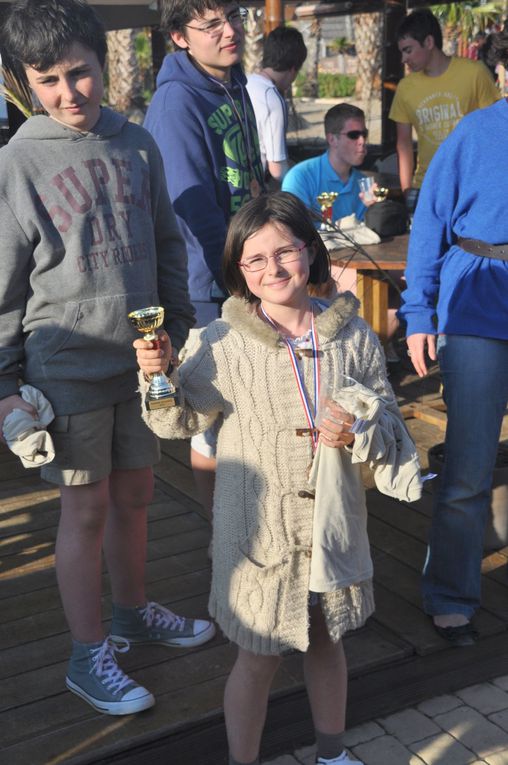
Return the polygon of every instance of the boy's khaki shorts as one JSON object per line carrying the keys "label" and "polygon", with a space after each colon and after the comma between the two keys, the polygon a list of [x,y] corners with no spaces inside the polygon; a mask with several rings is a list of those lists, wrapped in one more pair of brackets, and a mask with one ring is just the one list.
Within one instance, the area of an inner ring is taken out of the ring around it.
{"label": "boy's khaki shorts", "polygon": [[74,415],[59,416],[55,418],[48,428],[53,440],[55,449],[55,459],[50,463],[40,469],[42,478],[55,484],[68,486],[89,484],[107,478],[113,469],[138,469],[151,466],[160,460],[160,450],[158,440],[142,419],[140,398],[136,396],[128,401],[93,411]]}

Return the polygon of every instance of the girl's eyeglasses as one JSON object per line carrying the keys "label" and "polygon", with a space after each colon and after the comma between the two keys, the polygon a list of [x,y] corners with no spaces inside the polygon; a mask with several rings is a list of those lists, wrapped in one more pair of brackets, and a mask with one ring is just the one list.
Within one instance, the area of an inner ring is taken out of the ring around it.
{"label": "girl's eyeglasses", "polygon": [[187,27],[196,31],[199,31],[214,37],[222,35],[226,21],[233,27],[238,28],[243,26],[247,21],[249,13],[248,9],[243,7],[239,7],[230,12],[225,17],[214,19],[204,26],[198,26],[184,25]]}
{"label": "girl's eyeglasses", "polygon": [[245,261],[239,261],[237,265],[247,272],[263,271],[268,265],[269,259],[272,258],[280,265],[285,265],[297,260],[301,257],[301,253],[306,249],[307,245],[303,244],[301,247],[293,246],[282,249],[270,256],[258,255],[253,256]]}

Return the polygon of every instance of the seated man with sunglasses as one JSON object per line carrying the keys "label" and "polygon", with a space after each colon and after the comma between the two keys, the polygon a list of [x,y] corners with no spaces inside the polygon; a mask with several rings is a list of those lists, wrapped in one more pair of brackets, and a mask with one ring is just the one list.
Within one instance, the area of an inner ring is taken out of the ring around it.
{"label": "seated man with sunglasses", "polygon": [[358,181],[365,176],[355,168],[363,163],[367,152],[367,140],[368,132],[365,125],[365,115],[361,109],[353,105],[343,103],[334,106],[326,113],[324,123],[325,132],[328,148],[322,155],[303,161],[291,168],[283,180],[282,190],[290,192],[301,199],[308,207],[320,215],[320,207],[316,197],[323,192],[338,192],[338,196],[333,205],[332,220],[336,220],[354,213],[359,220],[363,219],[366,209],[372,202],[365,202]]}

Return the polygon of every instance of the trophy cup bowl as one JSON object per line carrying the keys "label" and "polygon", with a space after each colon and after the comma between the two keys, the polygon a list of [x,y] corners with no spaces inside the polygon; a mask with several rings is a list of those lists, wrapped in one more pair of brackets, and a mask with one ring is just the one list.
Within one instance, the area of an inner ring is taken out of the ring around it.
{"label": "trophy cup bowl", "polygon": [[[140,333],[142,333],[145,340],[151,342],[154,348],[160,347],[158,336],[155,330],[159,328],[162,324],[164,319],[164,308],[160,306],[152,306],[145,308],[133,311],[128,314],[128,319]],[[148,410],[152,410],[174,406],[176,402],[177,391],[172,383],[162,371],[151,375],[149,388],[145,398],[145,404]]]}
{"label": "trophy cup bowl", "polygon": [[332,208],[334,203],[338,196],[338,192],[321,192],[316,198],[320,206],[322,217],[322,221],[319,230],[326,231],[332,230],[331,221],[332,223]]}
{"label": "trophy cup bowl", "polygon": [[373,193],[376,198],[377,201],[384,201],[387,197],[389,193],[389,189],[385,187],[378,187],[374,189]]}

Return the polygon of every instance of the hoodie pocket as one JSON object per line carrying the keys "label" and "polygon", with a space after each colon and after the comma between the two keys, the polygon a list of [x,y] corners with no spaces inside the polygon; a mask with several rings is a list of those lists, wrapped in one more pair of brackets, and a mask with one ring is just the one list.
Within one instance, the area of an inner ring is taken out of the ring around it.
{"label": "hoodie pocket", "polygon": [[156,304],[158,299],[155,293],[136,293],[97,298],[65,303],[61,317],[55,317],[52,323],[48,323],[32,332],[26,342],[27,371],[29,379],[38,379],[83,380],[92,381],[111,378],[136,369],[135,354],[131,344],[138,334],[127,318],[130,311]]}

